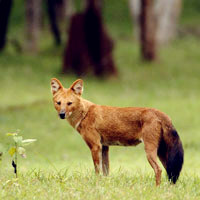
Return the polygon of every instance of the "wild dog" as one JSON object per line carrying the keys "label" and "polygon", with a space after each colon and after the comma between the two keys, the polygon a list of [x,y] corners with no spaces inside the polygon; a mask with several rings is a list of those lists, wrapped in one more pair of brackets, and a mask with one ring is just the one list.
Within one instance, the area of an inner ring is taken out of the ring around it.
{"label": "wild dog", "polygon": [[54,105],[61,119],[66,119],[70,124],[73,127],[78,131],[90,149],[92,156],[96,173],[99,174],[102,170],[104,175],[108,175],[109,171],[109,146],[113,145],[130,146],[135,146],[142,142],[144,143],[144,147],[146,154],[148,160],[155,173],[156,185],[160,184],[162,171],[157,160],[157,155],[167,172],[170,182],[176,183],[183,165],[183,159],[184,153],[181,141],[169,117],[164,113],[156,109],[139,107],[128,107],[124,108],[98,105],[82,98],[81,96],[83,92],[83,81],[80,79],[77,80],[66,90],[58,79],[54,78],[51,81],[51,87]]}

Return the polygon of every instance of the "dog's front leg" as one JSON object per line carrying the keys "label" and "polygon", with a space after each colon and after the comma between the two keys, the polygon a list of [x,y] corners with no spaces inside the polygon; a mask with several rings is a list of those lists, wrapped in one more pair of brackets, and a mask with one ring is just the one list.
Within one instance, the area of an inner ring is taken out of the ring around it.
{"label": "dog's front leg", "polygon": [[95,169],[95,173],[98,174],[101,172],[102,172],[102,149],[101,145],[93,145],[91,149],[92,156],[94,164]]}
{"label": "dog's front leg", "polygon": [[94,164],[95,169],[95,173],[98,174],[101,172],[102,172],[102,149],[101,138],[98,132],[95,130],[91,128],[87,127],[87,129],[85,130],[83,129],[81,134],[84,140],[87,144],[91,151],[92,157]]}

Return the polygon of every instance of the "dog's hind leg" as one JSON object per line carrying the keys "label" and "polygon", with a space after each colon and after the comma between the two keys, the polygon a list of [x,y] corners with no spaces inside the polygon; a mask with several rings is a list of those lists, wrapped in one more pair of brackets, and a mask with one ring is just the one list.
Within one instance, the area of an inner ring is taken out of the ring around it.
{"label": "dog's hind leg", "polygon": [[162,171],[157,161],[157,152],[159,144],[160,138],[161,125],[155,120],[156,121],[151,121],[151,123],[148,123],[144,124],[142,131],[143,138],[145,150],[148,161],[153,169],[155,173],[156,183],[157,186],[160,185],[161,179],[161,175]]}
{"label": "dog's hind leg", "polygon": [[103,175],[107,176],[109,173],[109,146],[102,146],[102,161]]}
{"label": "dog's hind leg", "polygon": [[158,166],[157,157],[157,149],[156,149],[152,151],[151,149],[151,151],[145,148],[146,153],[147,157],[148,160],[150,164],[154,170],[155,173],[156,183],[157,186],[160,185],[161,179],[161,175],[162,171],[159,165]]}

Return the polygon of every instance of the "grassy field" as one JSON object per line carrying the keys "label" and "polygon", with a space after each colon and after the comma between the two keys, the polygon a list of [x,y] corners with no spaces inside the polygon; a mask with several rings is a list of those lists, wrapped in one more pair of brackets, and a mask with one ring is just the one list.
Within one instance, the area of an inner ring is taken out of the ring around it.
{"label": "grassy field", "polygon": [[[151,64],[140,62],[139,45],[133,40],[131,29],[127,24],[123,30],[115,28],[118,26],[111,25],[107,27],[115,40],[116,44],[114,55],[119,72],[118,78],[105,80],[92,77],[83,77],[85,85],[83,97],[98,104],[118,106],[137,106],[154,107],[163,111],[171,117],[183,143],[185,154],[184,166],[179,180],[175,186],[170,185],[167,180],[165,171],[163,170],[161,187],[155,188],[154,173],[146,159],[142,144],[136,147],[111,147],[110,154],[110,162],[111,172],[109,177],[95,176],[90,151],[78,133],[69,126],[67,122],[59,119],[53,107],[50,89],[50,78],[55,77],[59,78],[67,88],[77,77],[70,75],[64,76],[60,74],[62,49],[56,49],[51,45],[50,35],[42,34],[41,50],[38,55],[31,56],[26,53],[20,54],[16,52],[10,44],[0,56],[0,143],[6,147],[9,139],[4,134],[8,132],[14,132],[19,129],[24,138],[36,138],[37,142],[27,148],[27,159],[19,159],[19,178],[15,180],[9,156],[6,153],[0,166],[0,199],[133,199],[200,199],[200,161],[199,157],[200,147],[200,129],[199,122],[200,94],[199,90],[200,82],[199,52],[200,40],[192,37],[179,38],[170,45],[160,50],[158,62]],[[14,28],[10,34],[11,38],[21,30]]]}

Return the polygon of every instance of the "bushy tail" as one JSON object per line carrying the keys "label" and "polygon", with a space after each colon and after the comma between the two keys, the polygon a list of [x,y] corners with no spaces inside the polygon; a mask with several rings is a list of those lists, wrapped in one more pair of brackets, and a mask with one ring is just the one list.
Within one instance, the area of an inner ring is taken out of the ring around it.
{"label": "bushy tail", "polygon": [[169,180],[175,184],[180,174],[180,170],[181,171],[184,159],[184,153],[181,141],[176,130],[175,129],[171,129],[173,130],[166,132],[168,133],[163,132],[162,137],[158,150],[158,155],[161,161],[167,172],[167,173]]}

